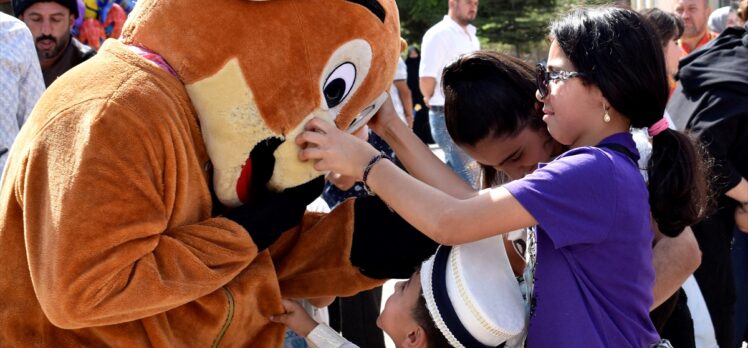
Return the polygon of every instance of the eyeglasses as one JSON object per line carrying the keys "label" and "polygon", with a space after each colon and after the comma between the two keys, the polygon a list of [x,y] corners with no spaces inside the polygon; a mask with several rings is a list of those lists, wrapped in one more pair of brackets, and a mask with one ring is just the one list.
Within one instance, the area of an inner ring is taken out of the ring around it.
{"label": "eyeglasses", "polygon": [[542,99],[546,98],[549,93],[549,81],[565,80],[577,77],[584,77],[587,75],[579,72],[567,71],[547,71],[545,65],[541,63],[537,65],[537,72],[536,79],[538,90]]}

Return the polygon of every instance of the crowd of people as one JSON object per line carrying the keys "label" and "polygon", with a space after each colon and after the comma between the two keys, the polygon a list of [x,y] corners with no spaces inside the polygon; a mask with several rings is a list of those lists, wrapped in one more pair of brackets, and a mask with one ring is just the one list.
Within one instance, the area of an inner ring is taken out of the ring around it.
{"label": "crowd of people", "polygon": [[[707,0],[677,0],[672,11],[660,9],[633,10],[614,6],[578,8],[550,22],[548,58],[536,65],[506,54],[481,49],[474,25],[479,0],[448,0],[448,14],[425,33],[419,48],[409,47],[400,60],[387,100],[370,122],[352,135],[322,119],[312,118],[294,141],[300,146],[299,159],[313,162],[316,170],[330,172],[323,196],[329,208],[350,197],[378,196],[394,212],[441,247],[406,281],[398,283],[380,315],[381,288],[359,296],[354,306],[340,301],[336,329],[330,329],[328,316],[312,315],[332,302],[333,298],[282,301],[286,311],[269,318],[288,327],[286,347],[383,347],[379,327],[400,347],[525,347],[740,347],[748,338],[748,102],[748,0],[712,12]],[[96,54],[72,35],[81,9],[76,1],[13,0],[13,17],[0,12],[0,85],[3,89],[0,134],[0,169],[15,138],[39,97],[60,75]],[[444,153],[443,161],[423,142],[429,137],[414,133],[427,109],[430,135]],[[345,322],[357,322],[355,331],[343,330]]]}

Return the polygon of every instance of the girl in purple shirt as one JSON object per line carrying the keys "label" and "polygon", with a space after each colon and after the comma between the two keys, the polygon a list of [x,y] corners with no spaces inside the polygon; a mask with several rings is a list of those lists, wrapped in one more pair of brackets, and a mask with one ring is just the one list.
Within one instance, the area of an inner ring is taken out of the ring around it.
{"label": "girl in purple shirt", "polygon": [[[374,149],[321,120],[315,118],[297,139],[298,144],[311,143],[300,154],[300,158],[316,160],[315,167],[358,177],[404,218],[428,236],[443,244],[452,245],[468,242],[526,227],[537,226],[533,236],[537,241],[535,284],[535,309],[531,318],[527,343],[531,347],[565,346],[646,347],[657,342],[658,337],[648,317],[654,279],[651,247],[650,202],[653,217],[662,233],[675,234],[698,218],[702,200],[690,191],[700,163],[697,152],[687,137],[663,127],[662,117],[668,93],[663,54],[651,29],[636,12],[618,8],[579,9],[552,25],[552,41],[547,68],[540,71],[537,97],[543,104],[543,120],[553,138],[572,149],[522,179],[469,196],[457,194],[457,190],[418,181],[381,157]],[[654,147],[649,167],[650,193],[635,165],[638,154],[628,131],[630,127],[651,127]],[[499,166],[504,159],[490,158],[498,139],[492,134],[472,145],[462,144],[466,151],[484,164]],[[460,100],[447,101],[446,107],[460,107]],[[679,195],[677,201],[668,196],[675,192]],[[483,93],[477,84],[473,93]]]}

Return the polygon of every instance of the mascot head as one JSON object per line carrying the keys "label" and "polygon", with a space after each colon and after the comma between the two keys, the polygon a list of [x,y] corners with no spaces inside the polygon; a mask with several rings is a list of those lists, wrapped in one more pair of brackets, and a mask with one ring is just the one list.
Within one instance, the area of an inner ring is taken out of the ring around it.
{"label": "mascot head", "polygon": [[125,25],[121,40],[128,44],[140,46],[160,54],[175,70],[184,84],[198,115],[206,146],[214,168],[214,190],[224,205],[238,206],[247,200],[253,165],[250,153],[260,147],[273,152],[275,162],[269,186],[276,191],[298,185],[320,175],[311,165],[297,160],[298,148],[293,140],[310,118],[319,117],[334,123],[341,129],[354,131],[364,125],[385,100],[395,71],[401,46],[398,14],[394,0],[275,0],[261,1],[239,0],[139,0]]}

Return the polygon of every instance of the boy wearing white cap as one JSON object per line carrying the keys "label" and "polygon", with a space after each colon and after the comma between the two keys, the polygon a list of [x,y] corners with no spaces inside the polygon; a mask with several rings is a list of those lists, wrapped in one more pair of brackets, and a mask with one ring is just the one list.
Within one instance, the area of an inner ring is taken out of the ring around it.
{"label": "boy wearing white cap", "polygon": [[[518,284],[511,270],[501,237],[497,236],[453,247],[441,246],[433,256],[423,263],[420,270],[413,273],[410,279],[396,284],[394,293],[388,298],[383,311],[377,320],[377,325],[390,336],[398,347],[497,347],[508,341],[522,341],[526,318],[525,304]],[[271,320],[282,323],[306,338],[310,345],[321,348],[336,347],[347,348],[356,347],[327,326],[316,322],[294,301],[284,300],[286,313],[273,316]]]}

